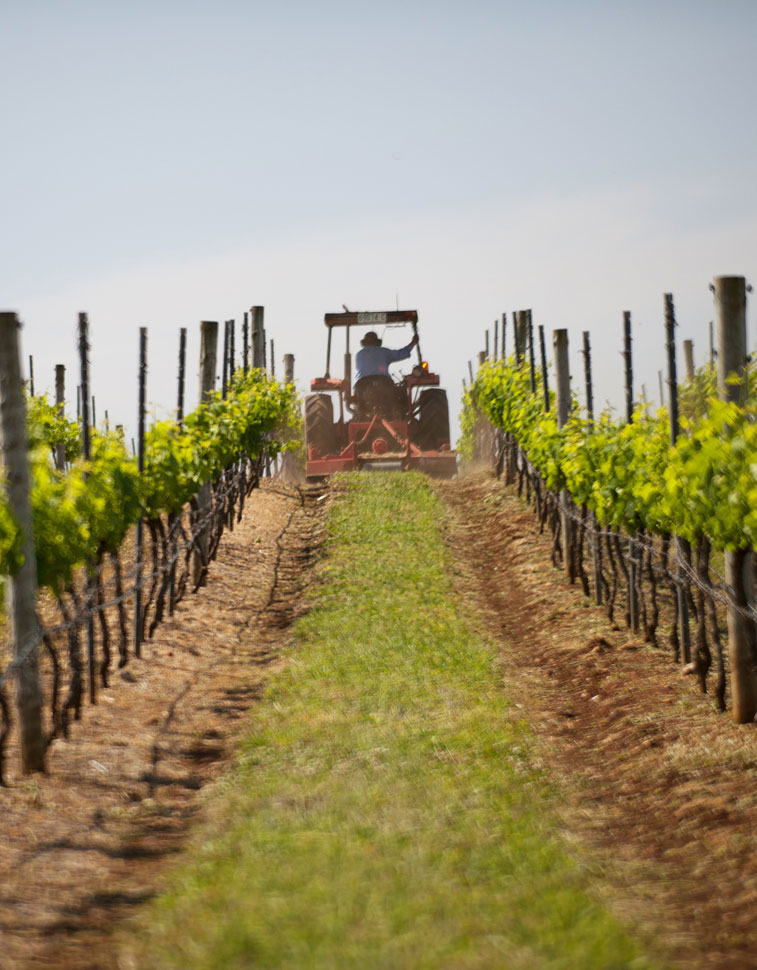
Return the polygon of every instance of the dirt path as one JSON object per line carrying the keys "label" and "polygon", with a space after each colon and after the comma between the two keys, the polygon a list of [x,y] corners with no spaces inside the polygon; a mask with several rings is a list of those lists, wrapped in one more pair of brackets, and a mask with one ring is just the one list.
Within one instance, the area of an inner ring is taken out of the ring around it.
{"label": "dirt path", "polygon": [[[561,782],[567,801],[565,832],[587,846],[599,889],[616,911],[640,924],[681,968],[757,969],[757,856],[753,823],[757,800],[757,730],[735,726],[718,714],[663,653],[632,640],[617,629],[549,564],[549,540],[538,535],[531,512],[489,477],[478,477],[436,486],[449,511],[448,535],[458,587],[502,649],[502,669],[507,688],[534,727],[546,769]],[[187,831],[204,809],[201,793],[228,766],[245,719],[287,643],[289,625],[300,607],[299,593],[322,537],[324,492],[272,486],[255,493],[240,526],[225,538],[207,588],[186,600],[146,647],[143,662],[133,661],[73,730],[71,740],[54,742],[47,777],[12,780],[0,793],[4,835],[0,847],[0,963],[4,969],[107,970],[115,965],[110,939],[118,924],[155,892],[161,872],[176,859]]]}
{"label": "dirt path", "polygon": [[559,779],[570,804],[565,817],[566,832],[592,847],[591,859],[612,908],[640,924],[679,967],[745,970],[757,967],[757,841],[754,828],[757,793],[757,726],[737,727],[714,709],[664,653],[629,638],[627,632],[611,629],[602,610],[593,606],[549,564],[550,540],[539,535],[533,516],[523,503],[490,477],[475,477],[437,486],[449,510],[449,546],[456,565],[456,581],[464,596],[482,611],[489,632],[501,644],[504,681],[538,734],[540,752],[550,773]]}
{"label": "dirt path", "polygon": [[[290,624],[300,607],[300,593],[321,540],[323,491],[268,484],[251,496],[242,523],[224,537],[206,588],[187,598],[143,649],[143,659],[131,662],[72,729],[70,741],[54,741],[46,777],[10,777],[10,787],[0,790],[3,836],[0,846],[0,965],[5,969],[105,970],[115,964],[109,941],[117,924],[154,893],[160,873],[181,848],[186,831],[203,809],[200,793],[228,765],[248,711],[262,691],[270,670],[281,662]],[[18,759],[9,751],[9,768]]]}

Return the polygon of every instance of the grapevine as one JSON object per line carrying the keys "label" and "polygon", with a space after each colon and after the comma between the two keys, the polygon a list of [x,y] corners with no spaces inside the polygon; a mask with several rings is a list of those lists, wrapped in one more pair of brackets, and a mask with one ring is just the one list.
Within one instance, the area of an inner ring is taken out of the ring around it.
{"label": "grapevine", "polygon": [[[92,432],[90,461],[85,462],[81,455],[78,426],[59,415],[43,396],[28,399],[28,427],[32,486],[31,501],[39,586],[49,588],[58,595],[69,586],[74,571],[84,563],[96,561],[103,551],[115,552],[129,529],[143,515],[150,521],[165,513],[178,513],[204,483],[215,479],[236,457],[245,456],[255,461],[265,445],[273,455],[280,445],[267,437],[294,407],[294,388],[281,385],[260,371],[237,375],[226,398],[216,393],[184,419],[182,427],[171,421],[158,422],[145,438],[145,472],[140,477],[136,459],[128,454],[121,434]],[[0,568],[5,574],[14,572],[21,565],[19,531],[4,499],[0,504]],[[62,443],[68,467],[62,472],[53,465],[55,449]]]}
{"label": "grapevine", "polygon": [[567,488],[577,504],[592,510],[601,524],[633,534],[644,531],[663,537],[676,533],[693,543],[707,535],[717,549],[757,548],[757,403],[752,399],[743,406],[721,403],[712,394],[695,402],[692,392],[689,411],[700,415],[686,422],[673,447],[670,442],[669,415],[664,407],[651,416],[642,405],[635,410],[633,422],[617,422],[608,411],[592,422],[580,417],[576,407],[565,427],[558,429],[554,410],[545,411],[541,397],[531,393],[527,369],[511,360],[484,363],[465,397],[462,427],[469,430],[474,407],[485,413],[493,425],[516,439],[550,490]]}

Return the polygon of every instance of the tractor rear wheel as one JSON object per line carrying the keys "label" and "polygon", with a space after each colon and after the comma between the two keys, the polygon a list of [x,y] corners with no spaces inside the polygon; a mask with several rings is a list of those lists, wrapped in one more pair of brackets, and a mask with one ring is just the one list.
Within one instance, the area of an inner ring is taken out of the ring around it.
{"label": "tractor rear wheel", "polygon": [[333,416],[333,403],[331,397],[327,394],[316,394],[305,397],[305,431],[306,447],[313,445],[319,450],[321,457],[334,453],[336,441],[335,427]]}
{"label": "tractor rear wheel", "polygon": [[418,436],[417,445],[424,451],[430,450],[437,451],[443,446],[450,447],[450,436],[449,413],[446,391],[438,388],[430,388],[422,391],[419,398],[418,427]]}

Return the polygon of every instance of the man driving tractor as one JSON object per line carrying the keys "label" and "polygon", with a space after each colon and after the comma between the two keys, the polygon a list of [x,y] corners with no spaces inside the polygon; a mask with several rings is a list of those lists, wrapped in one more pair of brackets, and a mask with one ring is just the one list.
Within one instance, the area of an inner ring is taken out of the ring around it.
{"label": "man driving tractor", "polygon": [[412,349],[417,345],[419,339],[416,333],[406,347],[394,350],[389,348],[384,348],[380,339],[374,331],[368,331],[361,341],[362,348],[356,355],[355,361],[356,365],[355,383],[368,376],[388,376],[388,370],[391,363],[410,358]]}

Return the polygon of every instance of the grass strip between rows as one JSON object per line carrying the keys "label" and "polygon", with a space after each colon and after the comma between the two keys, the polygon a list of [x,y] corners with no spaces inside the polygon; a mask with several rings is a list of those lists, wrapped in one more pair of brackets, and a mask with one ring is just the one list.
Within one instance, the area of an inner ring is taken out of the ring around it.
{"label": "grass strip between rows", "polygon": [[189,863],[173,876],[167,892],[152,905],[129,946],[135,967],[229,970],[254,967],[413,970],[487,968],[518,970],[645,968],[653,966],[612,916],[586,893],[588,876],[556,835],[549,781],[532,765],[530,732],[509,703],[493,648],[466,624],[466,607],[453,593],[442,534],[440,505],[422,475],[371,475],[346,476],[331,512],[331,534],[308,615],[298,622],[291,658],[253,712],[249,735],[235,772],[213,801],[212,821],[195,844]]}

